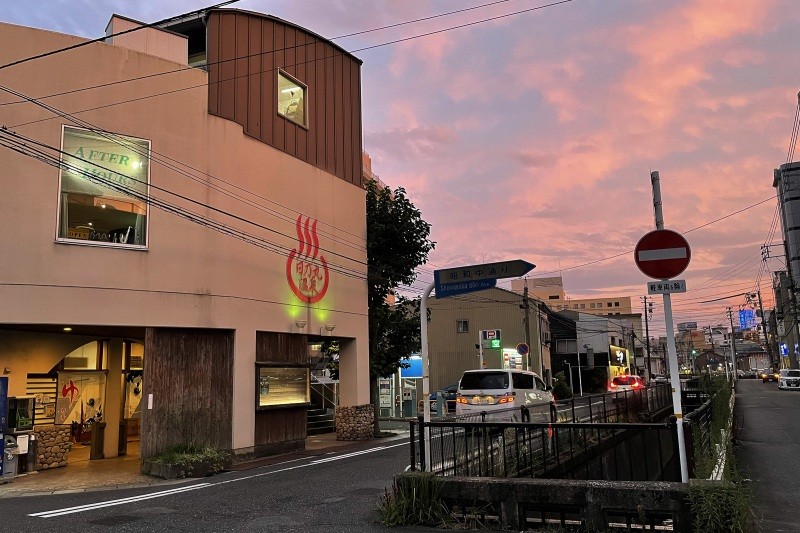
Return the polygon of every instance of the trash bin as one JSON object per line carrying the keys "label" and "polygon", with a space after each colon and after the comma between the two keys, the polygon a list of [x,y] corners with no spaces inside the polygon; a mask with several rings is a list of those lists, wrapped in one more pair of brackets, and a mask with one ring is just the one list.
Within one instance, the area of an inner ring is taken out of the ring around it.
{"label": "trash bin", "polygon": [[15,438],[7,434],[4,439],[4,444],[2,476],[0,476],[0,483],[6,483],[11,482],[17,473],[18,449]]}

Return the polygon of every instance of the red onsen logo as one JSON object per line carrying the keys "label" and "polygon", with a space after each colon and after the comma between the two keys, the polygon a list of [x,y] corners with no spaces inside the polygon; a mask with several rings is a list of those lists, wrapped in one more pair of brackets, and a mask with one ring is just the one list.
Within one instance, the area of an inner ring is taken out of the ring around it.
{"label": "red onsen logo", "polygon": [[289,285],[295,295],[301,300],[310,304],[318,302],[325,296],[329,283],[330,278],[326,260],[319,252],[319,243],[316,231],[317,219],[312,222],[308,217],[302,222],[303,216],[299,215],[296,222],[296,228],[299,245],[299,249],[293,249],[288,258],[286,266],[286,274]]}

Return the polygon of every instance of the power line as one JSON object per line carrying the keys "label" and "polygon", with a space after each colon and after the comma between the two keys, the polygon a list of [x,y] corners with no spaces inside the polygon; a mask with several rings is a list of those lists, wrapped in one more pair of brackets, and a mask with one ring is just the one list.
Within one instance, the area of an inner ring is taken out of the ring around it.
{"label": "power line", "polygon": [[67,51],[73,50],[91,44],[105,41],[109,38],[134,32],[146,28],[150,28],[159,25],[164,25],[172,21],[194,15],[198,15],[207,12],[208,10],[223,7],[237,2],[241,0],[229,0],[224,2],[217,4],[198,10],[167,18],[160,21],[142,25],[126,30],[108,35],[69,46],[28,57],[5,64],[0,66],[0,70],[34,60],[58,54]]}

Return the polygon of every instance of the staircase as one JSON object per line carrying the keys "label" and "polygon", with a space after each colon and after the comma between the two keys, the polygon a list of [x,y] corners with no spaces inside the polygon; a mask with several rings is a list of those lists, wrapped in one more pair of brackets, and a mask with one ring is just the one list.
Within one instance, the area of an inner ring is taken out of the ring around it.
{"label": "staircase", "polygon": [[307,435],[314,435],[324,433],[329,433],[335,431],[335,412],[333,408],[320,408],[313,406],[307,410]]}
{"label": "staircase", "polygon": [[311,393],[311,406],[307,412],[307,435],[313,435],[323,433],[335,432],[335,407],[338,403],[338,382],[328,381],[321,381],[326,378],[319,377],[312,374]]}

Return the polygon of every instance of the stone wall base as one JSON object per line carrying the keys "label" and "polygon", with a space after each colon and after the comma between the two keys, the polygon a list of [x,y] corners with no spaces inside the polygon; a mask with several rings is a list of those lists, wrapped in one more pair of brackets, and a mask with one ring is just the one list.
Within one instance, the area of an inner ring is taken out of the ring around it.
{"label": "stone wall base", "polygon": [[372,439],[374,435],[374,408],[372,404],[355,406],[340,406],[336,408],[335,421],[337,440],[348,441],[359,441]]}
{"label": "stone wall base", "polygon": [[71,436],[71,428],[68,426],[42,426],[35,428],[34,433],[36,440],[37,451],[36,470],[42,470],[59,467],[67,466],[68,454],[72,447]]}

